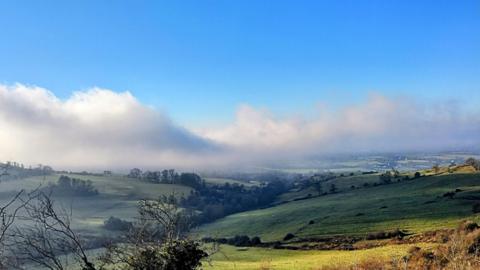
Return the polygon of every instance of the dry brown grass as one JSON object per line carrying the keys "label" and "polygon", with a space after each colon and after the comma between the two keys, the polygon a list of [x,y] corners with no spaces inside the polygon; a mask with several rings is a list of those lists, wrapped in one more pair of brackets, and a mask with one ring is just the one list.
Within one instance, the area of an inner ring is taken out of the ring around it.
{"label": "dry brown grass", "polygon": [[413,247],[409,250],[407,255],[400,259],[387,260],[378,258],[369,258],[352,265],[332,265],[316,269],[318,270],[473,270],[480,269],[480,229],[477,224],[467,221],[461,224],[449,237],[447,242],[433,249],[424,249],[417,247]]}

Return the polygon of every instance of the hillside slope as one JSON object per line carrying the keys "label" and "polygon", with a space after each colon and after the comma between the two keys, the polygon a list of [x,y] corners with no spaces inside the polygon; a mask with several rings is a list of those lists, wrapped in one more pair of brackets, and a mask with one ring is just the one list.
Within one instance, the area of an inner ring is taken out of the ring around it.
{"label": "hillside slope", "polygon": [[[201,236],[224,237],[243,234],[251,236],[259,236],[266,241],[281,240],[288,232],[300,237],[316,237],[330,235],[356,235],[360,236],[373,232],[393,230],[398,228],[414,233],[455,226],[461,220],[466,218],[478,220],[477,216],[472,211],[472,205],[480,200],[480,173],[454,173],[426,177],[385,185],[356,189],[309,199],[290,202],[273,207],[259,210],[244,212],[228,216],[213,223],[200,227],[196,233]],[[453,198],[443,197],[447,192],[455,192]]]}

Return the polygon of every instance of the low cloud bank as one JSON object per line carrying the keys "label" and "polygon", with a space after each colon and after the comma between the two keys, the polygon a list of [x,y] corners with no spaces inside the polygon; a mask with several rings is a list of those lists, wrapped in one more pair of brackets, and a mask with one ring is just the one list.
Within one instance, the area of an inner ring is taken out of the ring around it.
{"label": "low cloud bank", "polygon": [[180,168],[196,168],[233,166],[300,158],[310,155],[363,152],[463,149],[475,146],[480,142],[480,112],[464,111],[459,103],[451,102],[436,104],[424,104],[408,98],[390,99],[380,95],[371,95],[366,102],[334,111],[318,110],[314,117],[302,117],[278,118],[267,110],[258,109],[245,105],[240,106],[232,123],[222,127],[206,127],[195,131],[177,125],[167,116],[141,103],[128,92],[118,93],[109,90],[97,88],[75,93],[66,100],[61,100],[46,89],[18,84],[11,86],[0,85],[0,160],[15,160],[30,164],[42,163],[68,169],[95,168],[127,169],[134,166],[158,168],[169,166]]}

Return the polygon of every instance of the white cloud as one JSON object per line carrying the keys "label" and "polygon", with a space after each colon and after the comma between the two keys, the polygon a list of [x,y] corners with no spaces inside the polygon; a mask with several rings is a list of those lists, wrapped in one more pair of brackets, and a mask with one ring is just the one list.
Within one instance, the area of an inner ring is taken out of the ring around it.
{"label": "white cloud", "polygon": [[169,166],[193,168],[251,164],[266,161],[299,158],[307,155],[344,152],[377,151],[438,150],[468,147],[479,144],[480,124],[479,112],[465,112],[457,103],[423,104],[407,98],[391,99],[378,95],[373,95],[364,103],[334,111],[321,110],[312,118],[295,117],[278,118],[267,110],[253,108],[247,105],[240,106],[232,123],[223,127],[209,128],[193,131],[175,124],[165,115],[139,102],[128,92],[119,93],[97,88],[75,93],[67,100],[61,100],[46,89],[18,84],[13,86],[0,86],[0,160],[15,160],[31,164],[42,163],[62,168],[129,168],[134,166],[160,168]]}
{"label": "white cloud", "polygon": [[218,142],[233,145],[245,152],[251,152],[266,156],[284,158],[315,154],[336,153],[349,153],[361,151],[379,152],[390,151],[437,150],[456,149],[474,146],[480,142],[480,114],[462,111],[458,104],[451,102],[433,105],[421,104],[412,99],[406,98],[390,99],[380,95],[372,94],[365,103],[348,107],[335,111],[321,110],[313,119],[299,118],[300,117],[279,119],[265,110],[257,110],[247,105],[243,105],[238,109],[235,122],[228,126],[216,129],[203,129],[200,133],[205,137]]}
{"label": "white cloud", "polygon": [[187,166],[192,165],[190,155],[203,155],[219,149],[217,145],[193,134],[187,130],[174,124],[167,117],[140,103],[129,92],[117,93],[104,89],[94,88],[84,92],[76,92],[67,101],[61,101],[45,89],[20,85],[9,87],[0,85],[0,134],[1,160],[11,159],[29,163],[45,163],[68,168],[108,166],[113,167],[121,167],[134,165],[153,166],[175,165],[181,161]]}

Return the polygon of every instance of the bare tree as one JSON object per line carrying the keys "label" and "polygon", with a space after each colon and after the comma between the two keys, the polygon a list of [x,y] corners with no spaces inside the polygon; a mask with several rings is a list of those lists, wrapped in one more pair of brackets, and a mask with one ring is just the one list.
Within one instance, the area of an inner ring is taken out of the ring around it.
{"label": "bare tree", "polygon": [[175,193],[168,196],[163,196],[156,200],[141,200],[139,203],[139,216],[140,223],[144,225],[141,227],[152,227],[156,230],[154,235],[158,237],[160,241],[167,242],[171,242],[180,238],[181,235],[190,229],[192,217],[186,210],[180,208]]}
{"label": "bare tree", "polygon": [[84,247],[84,243],[78,234],[72,229],[71,220],[71,213],[67,212],[64,208],[59,209],[54,206],[54,203],[49,194],[40,193],[34,201],[30,202],[25,205],[26,217],[28,224],[15,230],[15,241],[17,248],[18,256],[22,259],[53,270],[65,270],[69,264],[68,259],[70,255],[81,265],[83,270],[97,270],[94,264],[89,258]]}
{"label": "bare tree", "polygon": [[[12,267],[12,263],[16,265],[16,259],[11,250],[12,244],[10,240],[11,236],[12,236],[10,232],[12,227],[14,223],[19,217],[20,211],[34,198],[37,191],[36,189],[28,193],[22,189],[14,194],[13,197],[2,206],[0,206],[0,269],[8,269]],[[3,177],[9,176],[10,163],[0,164],[0,183]]]}
{"label": "bare tree", "polygon": [[139,215],[138,220],[132,229],[122,241],[122,245],[114,244],[107,246],[107,251],[103,257],[103,261],[108,264],[112,264],[127,270],[152,270],[163,269],[188,270],[195,269],[201,265],[201,260],[209,255],[200,247],[199,243],[189,239],[184,234],[190,227],[191,218],[187,211],[179,207],[176,197],[173,194],[169,196],[163,196],[157,200],[143,200],[139,202]]}

